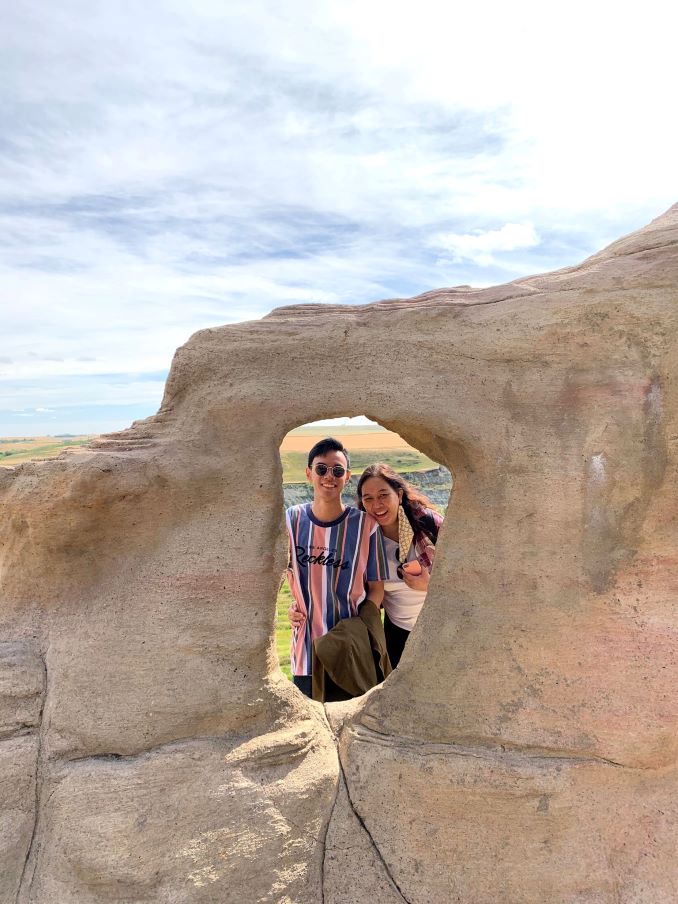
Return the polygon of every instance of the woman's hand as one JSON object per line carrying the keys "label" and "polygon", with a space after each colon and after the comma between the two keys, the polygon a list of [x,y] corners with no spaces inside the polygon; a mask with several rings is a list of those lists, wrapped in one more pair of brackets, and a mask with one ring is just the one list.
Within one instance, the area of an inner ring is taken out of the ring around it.
{"label": "woman's hand", "polygon": [[295,602],[287,609],[288,618],[293,628],[302,627],[306,620],[306,615],[297,608]]}
{"label": "woman's hand", "polygon": [[404,568],[402,572],[402,577],[407,586],[411,589],[419,591],[427,591],[430,579],[430,574],[427,568],[423,567],[420,574],[416,575],[408,573]]}

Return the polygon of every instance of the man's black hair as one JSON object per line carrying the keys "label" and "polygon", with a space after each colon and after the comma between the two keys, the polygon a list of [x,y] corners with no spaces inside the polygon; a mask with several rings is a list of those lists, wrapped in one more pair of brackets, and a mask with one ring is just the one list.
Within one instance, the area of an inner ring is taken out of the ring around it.
{"label": "man's black hair", "polygon": [[335,451],[344,454],[347,465],[347,469],[350,469],[350,460],[348,452],[340,441],[332,437],[326,437],[315,444],[310,451],[308,455],[308,467],[310,468],[315,457],[324,455],[330,451]]}

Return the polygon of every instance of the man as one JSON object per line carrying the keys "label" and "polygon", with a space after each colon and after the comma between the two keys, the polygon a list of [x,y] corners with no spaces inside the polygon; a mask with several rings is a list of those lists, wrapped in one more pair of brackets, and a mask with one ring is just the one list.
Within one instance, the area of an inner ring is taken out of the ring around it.
{"label": "man", "polygon": [[311,667],[314,641],[331,630],[340,619],[357,616],[360,604],[369,596],[377,602],[381,601],[386,570],[382,539],[377,521],[365,512],[343,504],[341,494],[350,477],[349,453],[337,439],[329,437],[317,443],[309,452],[306,476],[313,486],[314,496],[312,503],[289,507],[286,520],[290,549],[290,562],[287,575],[294,602],[289,611],[293,627],[291,662],[294,684],[308,696],[312,695]]}

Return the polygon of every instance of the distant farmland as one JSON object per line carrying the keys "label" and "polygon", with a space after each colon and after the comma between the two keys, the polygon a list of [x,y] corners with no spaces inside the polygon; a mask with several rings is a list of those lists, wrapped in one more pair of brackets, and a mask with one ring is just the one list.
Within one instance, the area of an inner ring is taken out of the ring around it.
{"label": "distant farmland", "polygon": [[11,467],[27,461],[38,459],[54,458],[66,449],[81,447],[90,442],[94,437],[90,435],[69,436],[65,436],[12,438],[8,437],[0,437],[0,466]]}
{"label": "distant farmland", "polygon": [[[437,463],[409,445],[397,434],[375,425],[350,426],[300,427],[289,433],[283,440],[280,450],[284,484],[305,482],[305,471],[308,451],[318,439],[328,435],[336,436],[345,444],[350,453],[352,471],[359,474],[367,465],[377,461],[387,461],[396,471],[411,472],[427,470],[437,467]],[[95,437],[91,435],[67,436],[9,438],[0,436],[0,466],[11,467],[27,461],[54,458],[66,449],[86,446]]]}
{"label": "distant farmland", "polygon": [[280,448],[284,484],[305,482],[305,472],[308,451],[321,438],[330,435],[340,440],[348,449],[351,459],[351,470],[355,473],[361,473],[367,465],[379,461],[385,461],[398,471],[407,472],[428,470],[437,467],[437,463],[409,445],[397,434],[378,426],[327,426],[301,427],[291,432],[284,438]]}

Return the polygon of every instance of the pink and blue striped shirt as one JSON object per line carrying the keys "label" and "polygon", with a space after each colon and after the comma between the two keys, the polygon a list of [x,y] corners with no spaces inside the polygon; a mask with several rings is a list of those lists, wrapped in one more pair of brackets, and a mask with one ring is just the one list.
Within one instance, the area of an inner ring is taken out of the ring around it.
{"label": "pink and blue striped shirt", "polygon": [[331,522],[321,522],[313,514],[309,503],[290,507],[285,514],[290,546],[290,563],[287,574],[290,587],[297,609],[306,615],[305,623],[293,629],[291,652],[291,666],[293,675],[310,675],[312,662],[312,641],[326,634],[341,619],[356,616],[358,607],[366,597],[366,582],[385,580],[387,568],[382,536],[377,521],[366,513],[348,505],[339,518]]}

